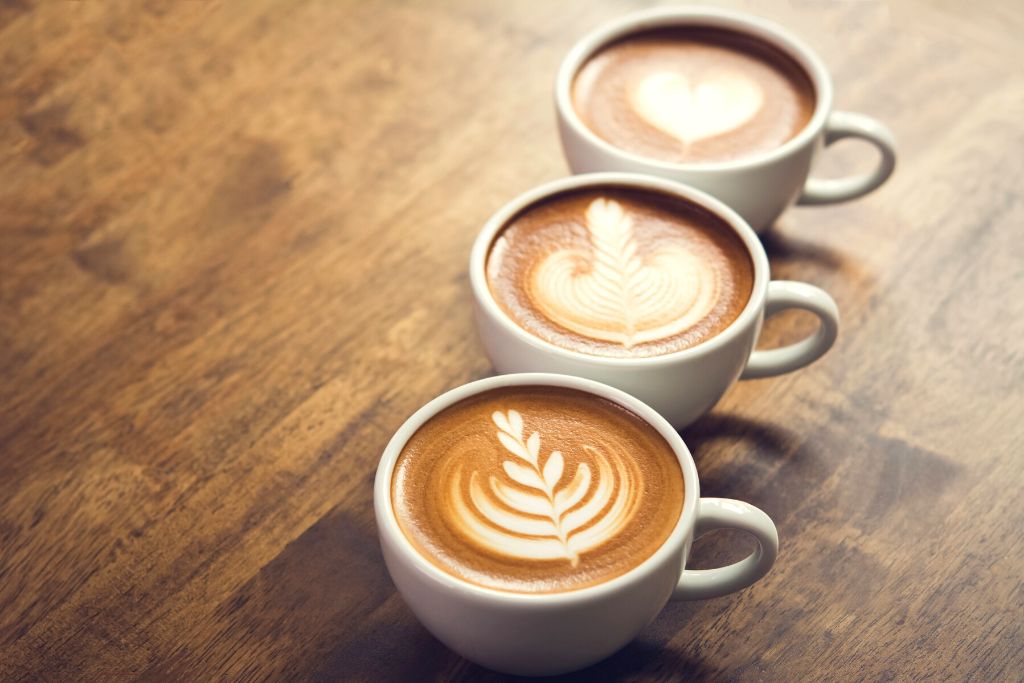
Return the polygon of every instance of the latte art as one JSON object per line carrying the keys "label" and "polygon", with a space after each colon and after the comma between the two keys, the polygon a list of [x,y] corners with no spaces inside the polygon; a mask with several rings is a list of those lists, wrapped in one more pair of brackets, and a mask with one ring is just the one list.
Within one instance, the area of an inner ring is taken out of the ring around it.
{"label": "latte art", "polygon": [[809,122],[815,107],[815,95],[809,77],[789,55],[752,36],[710,27],[692,26],[657,30],[626,37],[599,50],[578,70],[572,88],[573,107],[585,126],[600,138],[627,152],[659,160],[689,164],[735,160],[777,148],[798,134]]}
{"label": "latte art", "polygon": [[712,74],[702,81],[693,84],[685,74],[675,72],[655,72],[645,76],[631,92],[631,102],[637,114],[649,124],[687,145],[737,129],[751,121],[761,109],[764,99],[760,86],[742,73],[728,73]]}
{"label": "latte art", "polygon": [[716,273],[680,244],[666,244],[644,257],[640,255],[631,218],[616,201],[600,198],[590,203],[585,215],[585,223],[591,242],[590,254],[576,249],[556,250],[540,263],[530,283],[534,299],[543,313],[553,321],[584,336],[619,343],[628,349],[636,344],[673,336],[691,327],[705,317],[715,305],[717,290]]}
{"label": "latte art", "polygon": [[674,452],[656,430],[633,413],[609,401],[580,391],[551,387],[511,387],[489,391],[460,402],[435,415],[410,438],[399,457],[392,482],[392,500],[399,526],[412,545],[439,569],[472,583],[510,591],[547,592],[574,589],[606,581],[635,567],[660,546],[678,521],[683,493],[681,470]]}
{"label": "latte art", "polygon": [[622,530],[630,520],[636,505],[629,498],[634,486],[625,463],[628,453],[611,462],[591,445],[581,445],[592,460],[578,464],[572,477],[565,470],[565,459],[559,451],[552,451],[541,464],[541,436],[535,430],[528,439],[523,439],[523,419],[516,410],[507,413],[495,412],[491,418],[498,427],[497,438],[511,457],[502,463],[504,478],[491,474],[483,484],[484,475],[474,470],[469,476],[469,500],[463,498],[461,477],[453,478],[451,494],[457,517],[464,525],[460,530],[476,542],[499,554],[537,560],[568,559],[573,566],[579,565],[579,555],[608,541]]}
{"label": "latte art", "polygon": [[749,299],[753,277],[752,261],[743,243],[726,222],[696,204],[647,191],[622,189],[613,186],[566,193],[545,199],[516,216],[496,237],[486,263],[487,281],[495,301],[516,324],[546,342],[586,354],[617,357],[640,357],[658,355],[688,348],[723,331],[739,315]]}

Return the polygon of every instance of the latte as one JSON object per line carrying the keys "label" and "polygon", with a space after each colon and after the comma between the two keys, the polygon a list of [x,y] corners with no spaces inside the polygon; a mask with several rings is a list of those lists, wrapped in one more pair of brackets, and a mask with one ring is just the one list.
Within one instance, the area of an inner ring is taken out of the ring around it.
{"label": "latte", "polygon": [[782,51],[749,35],[720,29],[695,26],[638,33],[606,46],[589,59],[578,72],[572,88],[573,105],[586,127],[619,149],[649,158],[678,163],[722,162],[747,157],[777,148],[799,133],[810,120],[816,106],[813,84],[799,65]]}
{"label": "latte", "polygon": [[679,351],[714,337],[731,324],[747,304],[753,284],[753,264],[744,243],[724,220],[699,205],[652,191],[610,187],[566,192],[545,199],[519,213],[498,234],[487,257],[486,274],[492,297],[514,323],[542,340],[576,352],[607,357],[649,357]]}
{"label": "latte", "polygon": [[420,554],[444,572],[477,585],[512,592],[546,593],[567,591],[603,583],[636,567],[662,546],[679,520],[684,494],[682,471],[673,449],[649,423],[612,401],[573,389],[544,386],[516,386],[491,390],[460,401],[432,417],[409,439],[398,458],[391,483],[392,502],[401,531]]}

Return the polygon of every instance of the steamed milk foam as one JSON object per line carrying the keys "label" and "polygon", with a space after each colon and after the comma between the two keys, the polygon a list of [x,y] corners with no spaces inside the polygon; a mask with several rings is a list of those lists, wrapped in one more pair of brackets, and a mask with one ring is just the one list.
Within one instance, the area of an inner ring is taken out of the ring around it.
{"label": "steamed milk foam", "polygon": [[573,106],[586,126],[600,137],[622,150],[662,161],[682,163],[722,162],[742,158],[775,149],[796,135],[809,122],[815,107],[815,94],[809,78],[793,59],[771,46],[752,37],[730,31],[701,27],[683,27],[636,34],[601,49],[582,66],[573,83]]}
{"label": "steamed milk foam", "polygon": [[514,216],[494,240],[486,264],[487,281],[495,301],[518,326],[541,339],[575,352],[608,357],[641,357],[661,355],[691,347],[713,337],[730,325],[748,303],[753,281],[753,264],[744,243],[724,220],[697,204],[651,191],[610,187],[567,192],[540,201]]}
{"label": "steamed milk foam", "polygon": [[675,452],[654,428],[638,416],[612,401],[573,389],[537,386],[499,388],[463,400],[435,415],[410,438],[399,457],[392,481],[392,500],[400,528],[419,553],[444,572],[477,585],[514,592],[561,592],[603,583],[639,565],[664,543],[679,519],[683,498],[683,478]]}

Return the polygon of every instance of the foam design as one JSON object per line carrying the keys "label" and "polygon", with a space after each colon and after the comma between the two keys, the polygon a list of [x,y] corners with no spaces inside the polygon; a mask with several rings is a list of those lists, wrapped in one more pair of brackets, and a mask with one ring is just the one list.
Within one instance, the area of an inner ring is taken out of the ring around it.
{"label": "foam design", "polygon": [[698,80],[692,80],[685,74],[669,71],[658,71],[647,75],[633,88],[630,99],[635,112],[650,125],[680,141],[685,146],[741,128],[752,120],[760,112],[764,102],[764,95],[760,85],[742,73],[721,72],[707,75]]}
{"label": "foam design", "polygon": [[531,297],[541,312],[552,321],[580,335],[622,345],[626,348],[679,334],[704,319],[715,308],[719,287],[719,273],[711,264],[698,258],[680,244],[666,244],[645,255],[640,253],[630,217],[616,201],[600,197],[589,204],[584,220],[592,244],[589,252],[571,247],[551,252],[533,271],[529,284]]}
{"label": "foam design", "polygon": [[[520,559],[539,560],[566,559],[575,567],[582,553],[599,547],[619,534],[632,518],[636,508],[634,490],[636,475],[628,465],[630,454],[618,453],[610,458],[592,445],[582,444],[590,462],[579,462],[574,473],[566,472],[564,456],[555,449],[542,458],[541,433],[534,431],[525,439],[523,418],[517,410],[493,412],[492,419],[497,428],[496,438],[510,457],[504,460],[499,473],[485,473],[460,467],[450,486],[454,521],[460,533],[491,552]],[[468,496],[464,494],[463,480],[469,479]]]}

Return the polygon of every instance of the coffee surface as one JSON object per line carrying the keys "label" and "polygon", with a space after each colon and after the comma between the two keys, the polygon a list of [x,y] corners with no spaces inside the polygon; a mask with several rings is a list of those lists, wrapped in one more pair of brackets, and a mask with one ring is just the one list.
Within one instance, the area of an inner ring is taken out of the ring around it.
{"label": "coffee surface", "polygon": [[616,147],[641,156],[676,163],[722,162],[755,155],[781,146],[805,127],[816,108],[813,84],[800,66],[782,51],[752,37],[733,32],[701,27],[656,30],[631,36],[601,49],[584,64],[574,80],[572,95],[575,110],[588,128]]}
{"label": "coffee surface", "polygon": [[446,573],[477,585],[514,592],[545,593],[575,590],[607,581],[639,565],[663,544],[680,518],[684,493],[681,469],[673,450],[655,429],[632,412],[608,400],[574,389],[529,386],[495,389],[458,402],[434,416],[413,435],[398,458],[392,481],[392,502],[400,528],[418,552]]}
{"label": "coffee surface", "polygon": [[610,357],[644,357],[665,354],[691,347],[720,333],[742,312],[751,294],[754,268],[747,248],[726,221],[694,203],[654,192],[611,187],[562,193],[528,207],[511,220],[494,240],[486,264],[488,283],[495,301],[517,325],[543,340],[580,353]]}

